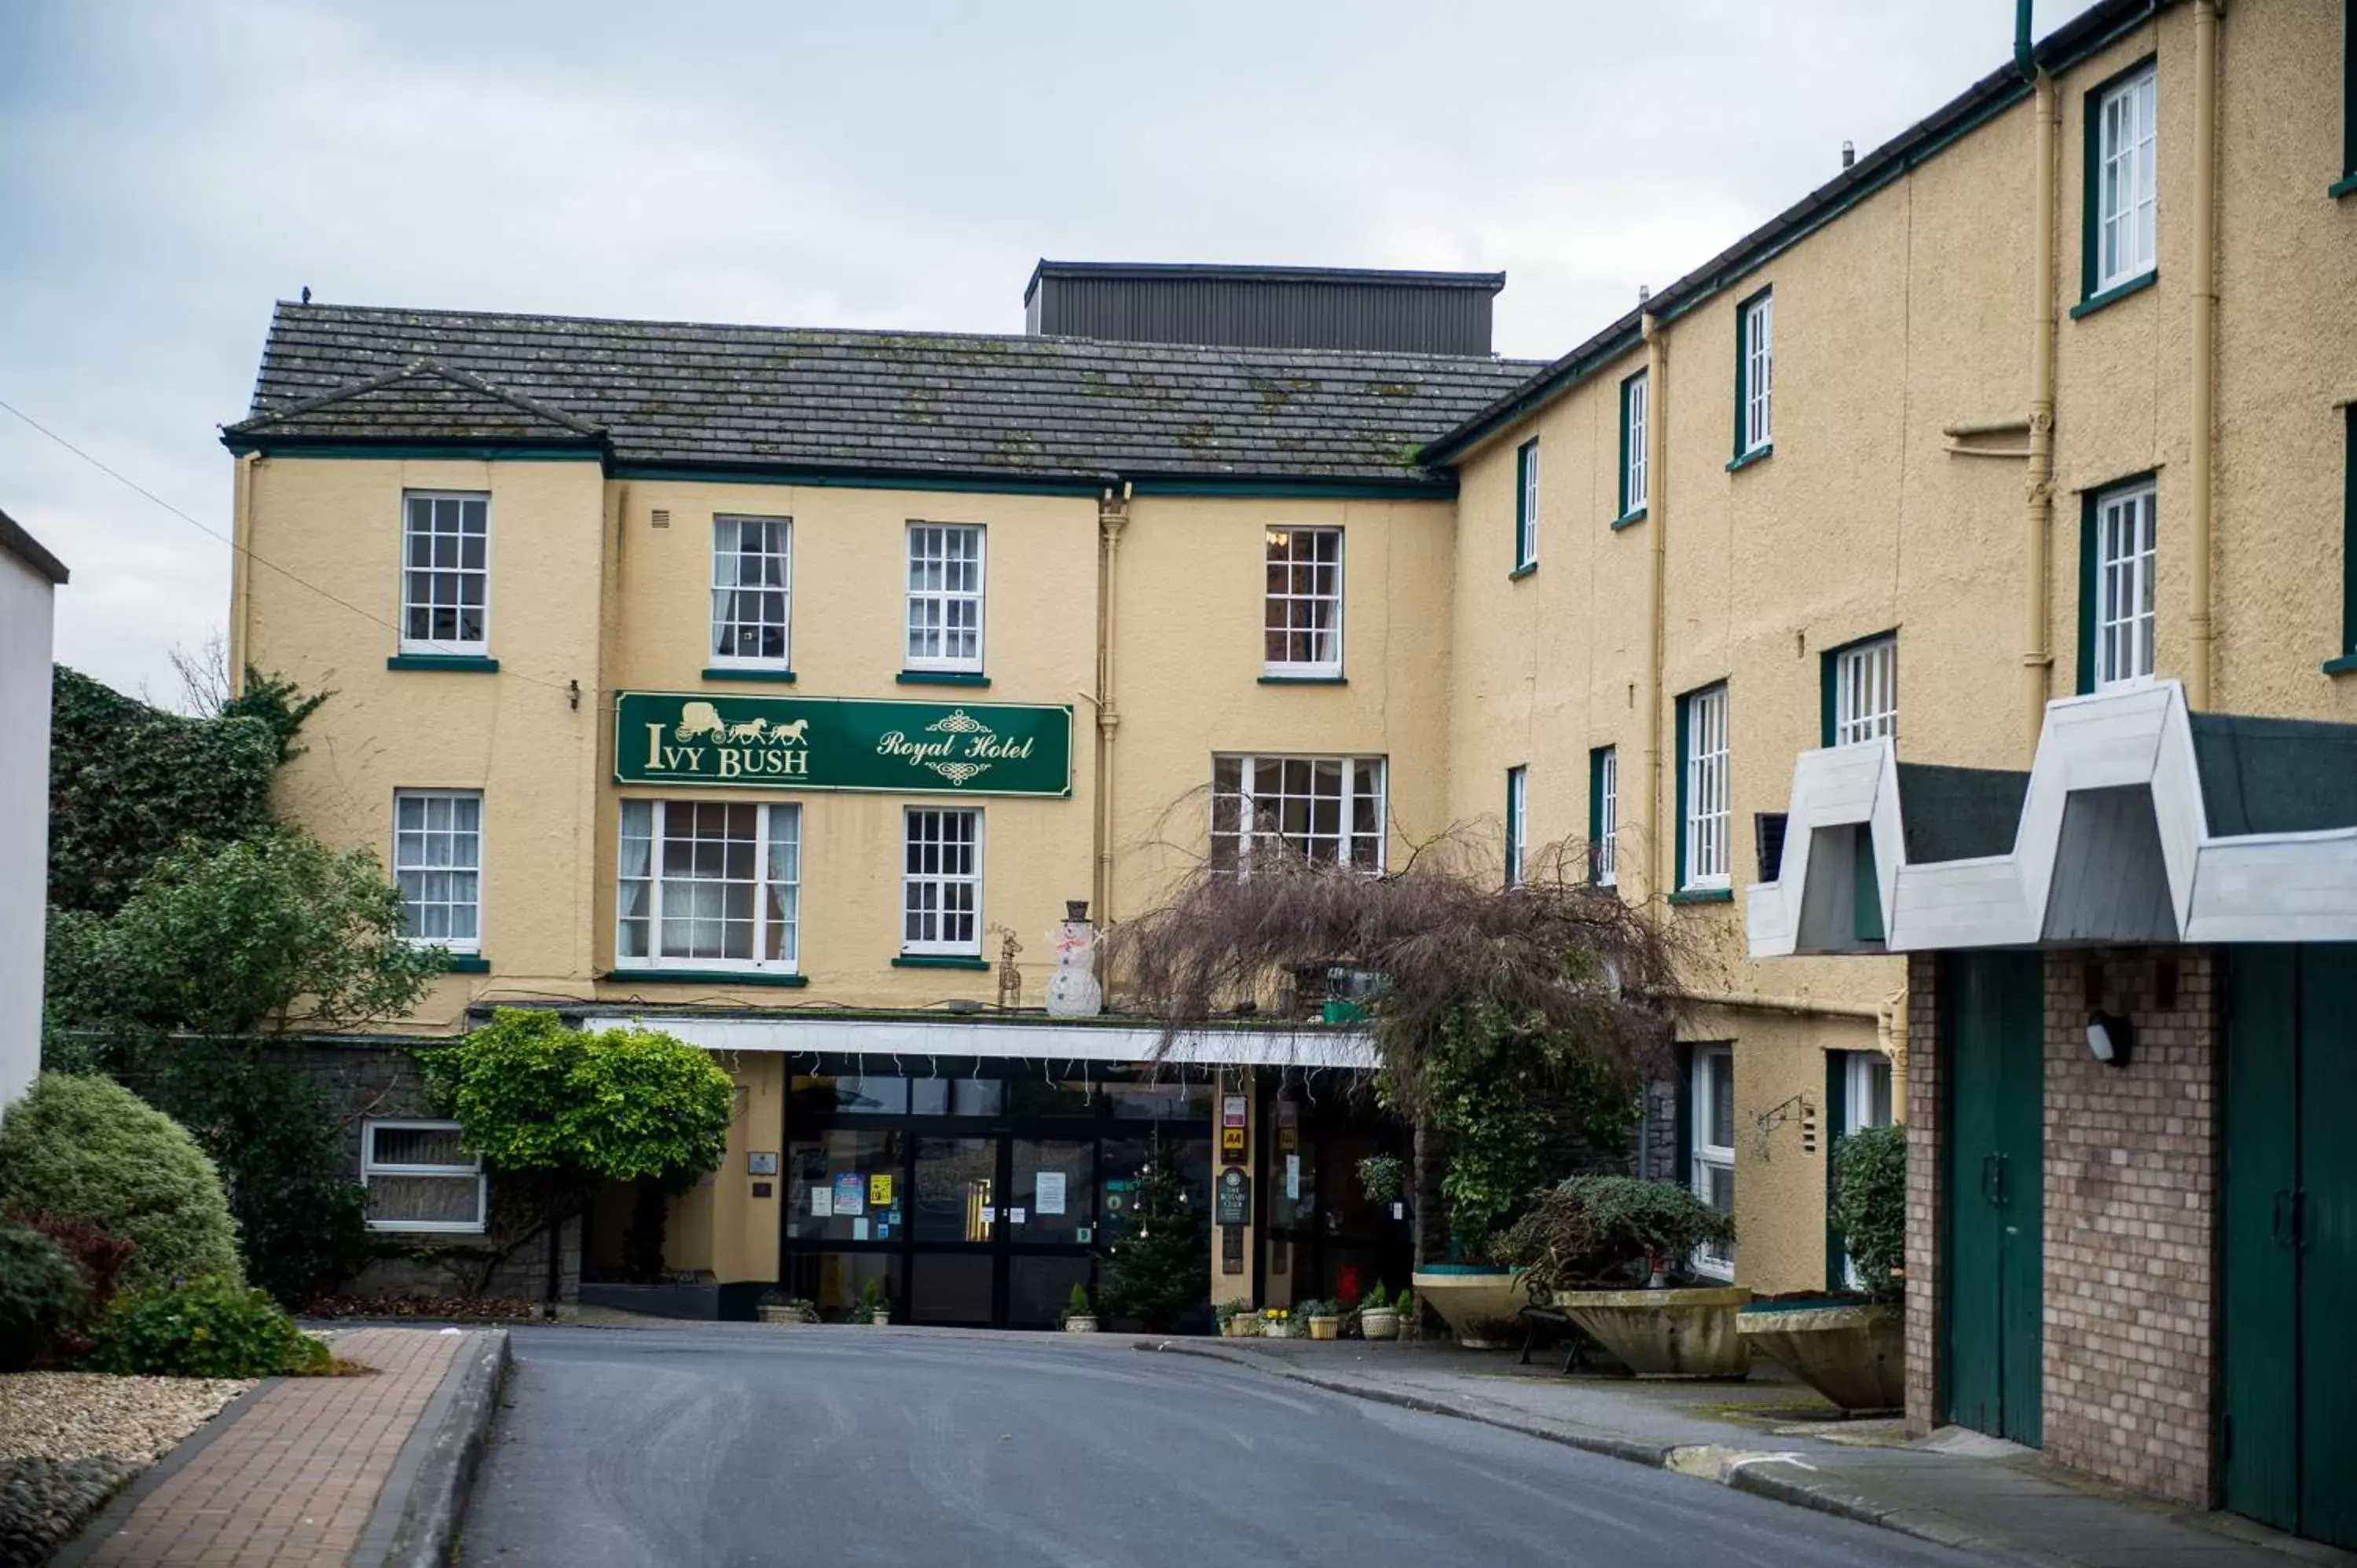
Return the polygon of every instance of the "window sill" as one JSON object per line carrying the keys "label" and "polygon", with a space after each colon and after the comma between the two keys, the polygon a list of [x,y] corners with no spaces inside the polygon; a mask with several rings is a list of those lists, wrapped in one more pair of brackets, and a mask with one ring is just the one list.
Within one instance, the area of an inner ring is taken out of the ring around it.
{"label": "window sill", "polygon": [[386,668],[392,671],[435,671],[487,673],[496,672],[500,667],[498,659],[480,655],[435,654],[399,654],[387,658]]}
{"label": "window sill", "polygon": [[979,671],[933,671],[926,670],[903,670],[896,675],[896,683],[907,685],[944,685],[975,687],[989,687],[991,679]]}
{"label": "window sill", "polygon": [[1635,510],[1624,514],[1611,522],[1610,527],[1617,532],[1644,521],[1647,516],[1647,509],[1640,508]]}
{"label": "window sill", "polygon": [[797,678],[791,670],[770,667],[745,666],[713,666],[702,670],[702,678],[706,681],[736,681],[793,683]]}
{"label": "window sill", "polygon": [[1509,574],[1509,581],[1518,581],[1530,575],[1537,570],[1537,562],[1533,561],[1517,565]]}
{"label": "window sill", "polygon": [[1347,677],[1340,674],[1296,674],[1267,672],[1258,677],[1258,683],[1265,685],[1348,685]]}
{"label": "window sill", "polygon": [[712,970],[616,970],[609,971],[601,978],[619,983],[697,983],[723,987],[749,986],[803,987],[809,983],[807,976],[798,973]]}
{"label": "window sill", "polygon": [[991,967],[990,961],[980,956],[941,954],[903,954],[894,958],[891,961],[893,968],[947,969],[980,972],[987,972]]}
{"label": "window sill", "polygon": [[2336,199],[2357,194],[2357,172],[2352,172],[2328,188],[2328,196]]}
{"label": "window sill", "polygon": [[1682,889],[1670,895],[1666,901],[1674,906],[1732,903],[1734,895],[1731,887],[1696,887]]}
{"label": "window sill", "polygon": [[2322,672],[2331,675],[2357,673],[2357,652],[2324,661],[2320,667]]}
{"label": "window sill", "polygon": [[1727,471],[1732,473],[1771,456],[1774,449],[1770,442],[1735,456],[1726,466]]}
{"label": "window sill", "polygon": [[446,960],[445,972],[462,974],[490,973],[491,967],[487,958],[479,954],[450,953]]}
{"label": "window sill", "polygon": [[389,1235],[480,1236],[488,1234],[488,1227],[483,1224],[463,1224],[445,1222],[408,1222],[394,1220],[369,1220],[366,1227],[371,1234]]}
{"label": "window sill", "polygon": [[2069,316],[2075,320],[2092,314],[2119,300],[2147,289],[2157,283],[2158,272],[2156,268],[2089,296],[2070,309]]}

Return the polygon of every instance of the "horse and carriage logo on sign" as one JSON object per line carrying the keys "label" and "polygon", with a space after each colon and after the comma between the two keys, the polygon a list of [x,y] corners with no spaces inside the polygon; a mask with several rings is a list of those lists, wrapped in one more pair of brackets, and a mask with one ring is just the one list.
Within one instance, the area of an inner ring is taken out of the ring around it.
{"label": "horse and carriage logo on sign", "polygon": [[807,717],[772,726],[767,718],[759,716],[733,725],[724,721],[712,702],[691,700],[683,703],[674,736],[681,743],[702,736],[720,744],[767,744],[776,746],[806,745]]}

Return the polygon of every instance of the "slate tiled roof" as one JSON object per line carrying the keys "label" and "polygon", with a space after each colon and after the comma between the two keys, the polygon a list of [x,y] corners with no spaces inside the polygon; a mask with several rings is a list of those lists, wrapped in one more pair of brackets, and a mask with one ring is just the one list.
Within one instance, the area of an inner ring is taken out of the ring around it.
{"label": "slate tiled roof", "polygon": [[1412,465],[1416,448],[1488,403],[1537,368],[1529,361],[1381,352],[1179,347],[1060,338],[806,329],[412,310],[281,302],[274,315],[248,419],[224,431],[231,446],[426,440],[597,443],[620,465],[761,467],[946,476],[1412,482],[1434,478]]}

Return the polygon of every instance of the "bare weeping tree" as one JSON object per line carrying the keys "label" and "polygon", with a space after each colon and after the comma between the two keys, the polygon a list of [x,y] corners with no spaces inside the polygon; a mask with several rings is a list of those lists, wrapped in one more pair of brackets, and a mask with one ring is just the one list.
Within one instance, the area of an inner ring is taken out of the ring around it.
{"label": "bare weeping tree", "polygon": [[[1501,886],[1494,850],[1460,831],[1415,849],[1400,870],[1383,875],[1285,852],[1270,838],[1255,840],[1248,875],[1206,864],[1182,880],[1164,904],[1109,933],[1110,961],[1134,1007],[1161,1021],[1166,1054],[1196,1025],[1273,1002],[1294,973],[1309,965],[1346,964],[1378,977],[1363,1006],[1381,1062],[1375,1086],[1382,1101],[1415,1129],[1418,1260],[1439,1258],[1448,1234],[1426,1219],[1443,1209],[1442,1133],[1518,1117],[1524,1149],[1551,1097],[1604,1094],[1625,1107],[1664,1062],[1678,994],[1671,940],[1645,910],[1587,881],[1585,853],[1566,845],[1538,852],[1520,886]],[[1449,1206],[1459,1212],[1480,1173],[1467,1173]],[[1459,1137],[1461,1158],[1482,1140]]]}

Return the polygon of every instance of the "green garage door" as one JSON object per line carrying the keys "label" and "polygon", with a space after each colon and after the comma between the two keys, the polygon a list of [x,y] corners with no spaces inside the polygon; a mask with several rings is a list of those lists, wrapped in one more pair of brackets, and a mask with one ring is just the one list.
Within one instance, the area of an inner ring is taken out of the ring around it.
{"label": "green garage door", "polygon": [[1948,1218],[1941,1385],[1947,1421],[2033,1446],[2040,1443],[2042,1319],[2042,960],[2036,952],[1950,953],[1943,961],[1946,1069],[1948,1073]]}
{"label": "green garage door", "polygon": [[2357,1105],[2357,945],[2237,948],[2231,957],[2226,1046],[2223,1238],[2223,1490],[2227,1508],[2291,1531],[2346,1547],[2357,1547],[2357,1340],[2347,1321],[2357,1294],[2357,1133],[2349,1123]]}

